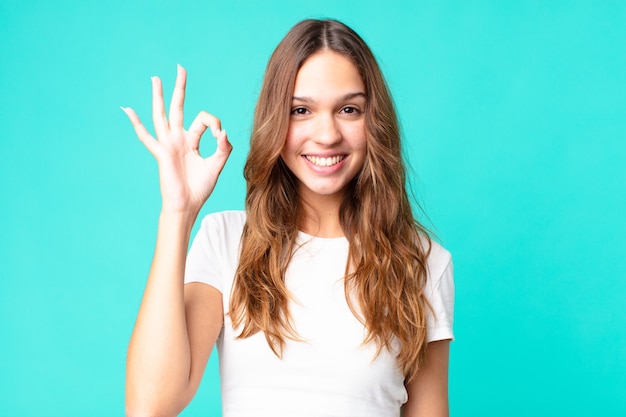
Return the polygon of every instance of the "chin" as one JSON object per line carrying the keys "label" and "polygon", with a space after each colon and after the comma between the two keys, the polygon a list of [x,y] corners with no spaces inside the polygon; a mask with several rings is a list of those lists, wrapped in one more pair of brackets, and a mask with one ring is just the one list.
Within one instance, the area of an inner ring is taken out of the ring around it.
{"label": "chin", "polygon": [[307,195],[314,198],[317,197],[321,198],[330,197],[335,197],[340,196],[342,197],[345,191],[346,187],[310,187],[304,186],[301,190],[302,195]]}

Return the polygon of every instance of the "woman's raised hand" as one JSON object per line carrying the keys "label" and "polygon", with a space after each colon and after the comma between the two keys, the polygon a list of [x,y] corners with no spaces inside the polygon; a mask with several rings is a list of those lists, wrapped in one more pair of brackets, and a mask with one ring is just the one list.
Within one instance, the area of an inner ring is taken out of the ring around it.
{"label": "woman's raised hand", "polygon": [[[186,72],[179,64],[169,111],[169,122],[166,115],[161,80],[157,77],[152,77],[152,106],[154,127],[157,139],[153,138],[141,122],[132,108],[121,108],[129,117],[138,137],[158,162],[162,200],[162,211],[166,212],[196,215],[213,190],[226,161],[232,149],[225,130],[221,130],[221,124],[219,119],[204,111],[198,114],[186,132],[183,125]],[[217,141],[217,149],[208,159],[201,156],[199,150],[200,138],[208,127]]]}

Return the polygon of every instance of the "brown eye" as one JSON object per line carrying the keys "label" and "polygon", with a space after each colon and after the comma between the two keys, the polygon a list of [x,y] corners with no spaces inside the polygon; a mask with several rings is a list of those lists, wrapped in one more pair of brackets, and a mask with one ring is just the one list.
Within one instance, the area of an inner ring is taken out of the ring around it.
{"label": "brown eye", "polygon": [[350,106],[345,106],[341,111],[342,113],[349,114],[359,114],[360,112],[360,110],[358,108]]}
{"label": "brown eye", "polygon": [[297,107],[291,110],[291,112],[292,115],[304,115],[308,114],[308,110],[306,108],[302,107]]}

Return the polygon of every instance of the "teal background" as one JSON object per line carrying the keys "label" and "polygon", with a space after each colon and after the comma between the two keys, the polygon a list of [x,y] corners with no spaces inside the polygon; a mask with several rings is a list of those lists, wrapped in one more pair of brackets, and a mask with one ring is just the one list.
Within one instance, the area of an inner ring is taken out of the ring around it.
{"label": "teal background", "polygon": [[[133,106],[147,123],[150,119],[150,75],[161,75],[167,92],[172,88],[177,62],[189,69],[187,121],[202,108],[220,116],[236,148],[204,212],[243,208],[244,181],[241,176],[253,110],[267,58],[291,25],[306,17],[335,17],[351,25],[366,39],[379,59],[397,103],[418,195],[442,242],[454,255],[457,299],[450,377],[450,405],[454,416],[549,416],[626,415],[626,219],[626,1],[466,1],[302,2],[184,1],[168,2],[116,0],[96,2],[2,0],[0,10],[0,416],[123,416],[125,353],[151,259],[160,202],[155,161],[136,138],[119,106]],[[182,416],[220,415],[217,367],[213,356],[198,395]],[[212,139],[208,139],[202,151],[212,152]]]}

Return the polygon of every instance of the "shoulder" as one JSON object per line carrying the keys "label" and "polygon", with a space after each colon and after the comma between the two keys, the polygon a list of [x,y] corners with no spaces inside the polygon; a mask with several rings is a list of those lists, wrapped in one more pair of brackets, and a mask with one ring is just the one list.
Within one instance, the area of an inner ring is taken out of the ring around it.
{"label": "shoulder", "polygon": [[428,275],[431,280],[437,280],[443,275],[446,270],[450,270],[452,267],[452,257],[449,251],[435,241],[431,240],[430,249],[427,261],[427,269]]}
{"label": "shoulder", "polygon": [[208,247],[212,247],[214,251],[234,250],[238,248],[246,221],[246,216],[245,211],[224,211],[208,214],[202,219],[200,227],[195,239],[201,242],[205,242],[204,245]]}
{"label": "shoulder", "polygon": [[241,235],[246,221],[246,213],[242,210],[231,210],[229,211],[225,211],[208,214],[201,220],[201,229],[213,232],[232,233]]}
{"label": "shoulder", "polygon": [[228,288],[228,278],[233,276],[238,263],[240,241],[245,223],[245,211],[226,211],[209,214],[202,219],[200,228],[193,240],[186,259],[185,276],[185,283],[200,282],[208,284],[223,292]]}

